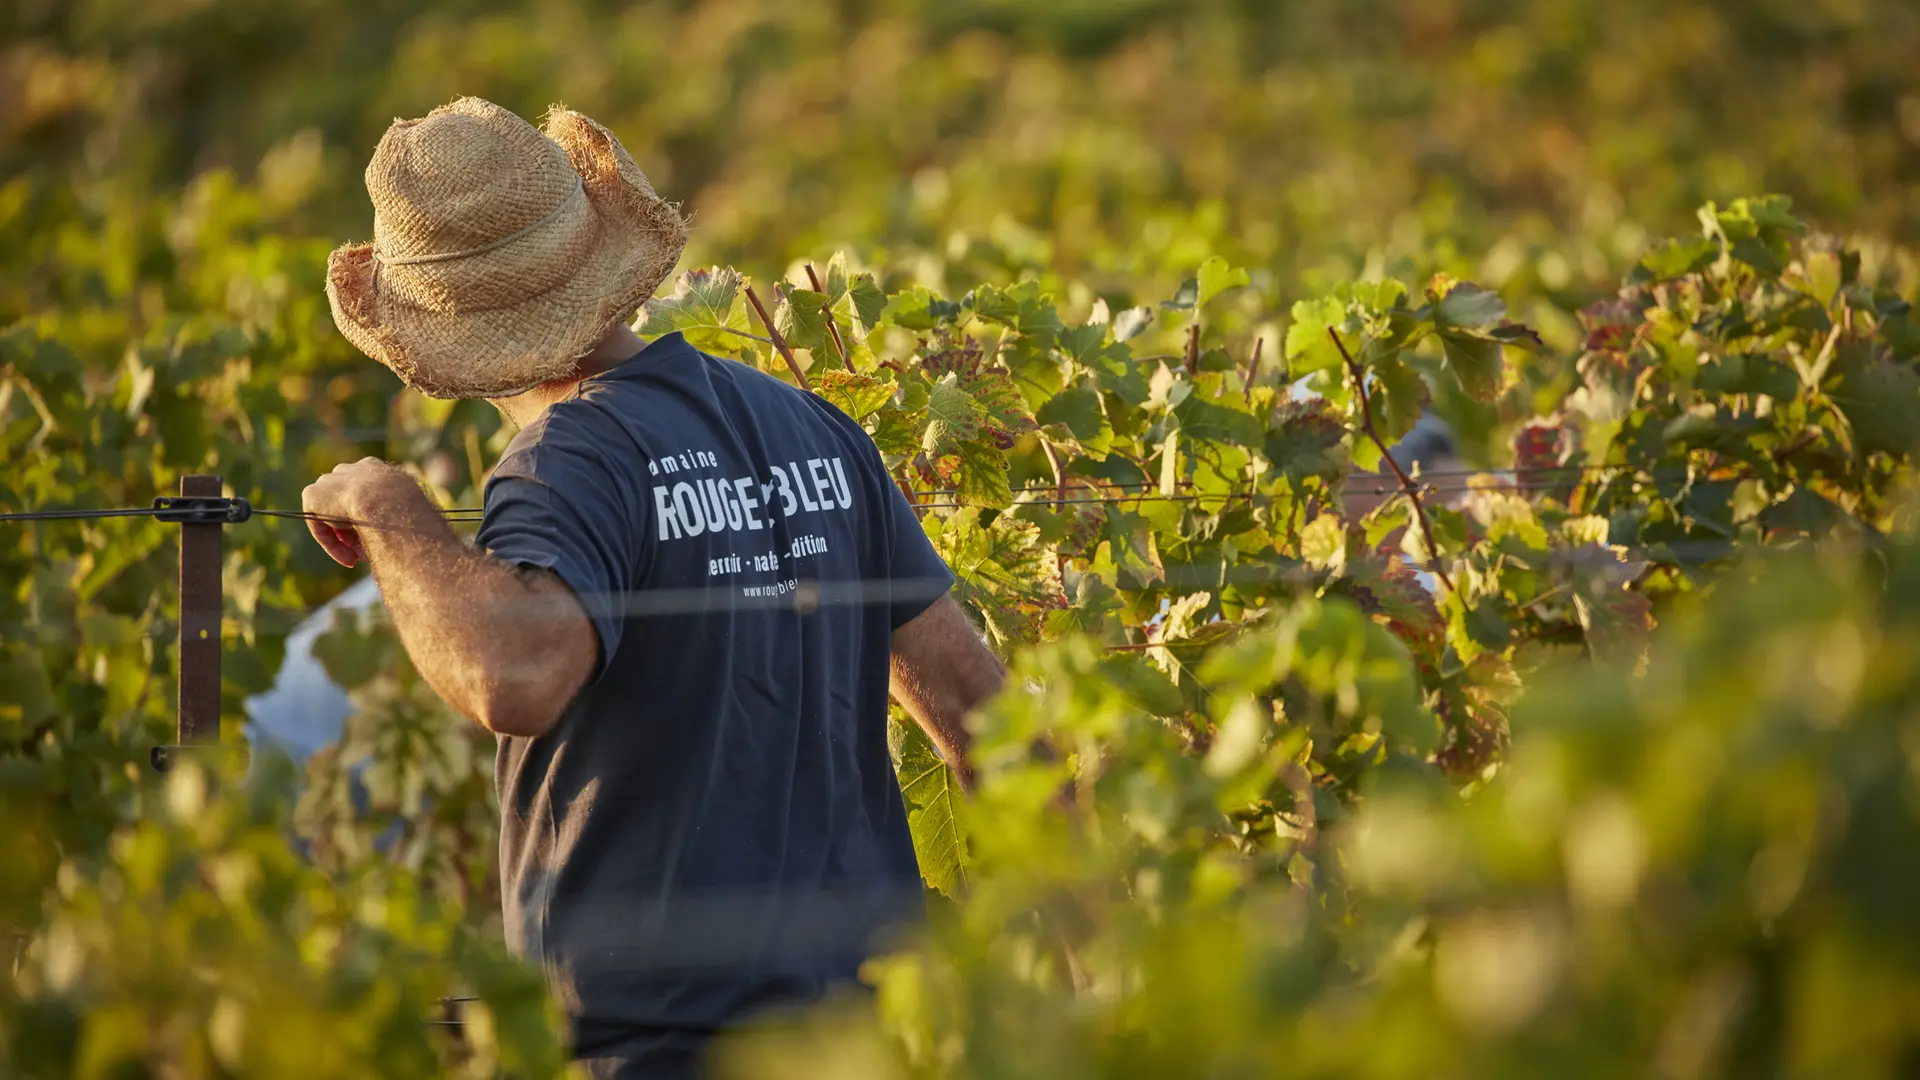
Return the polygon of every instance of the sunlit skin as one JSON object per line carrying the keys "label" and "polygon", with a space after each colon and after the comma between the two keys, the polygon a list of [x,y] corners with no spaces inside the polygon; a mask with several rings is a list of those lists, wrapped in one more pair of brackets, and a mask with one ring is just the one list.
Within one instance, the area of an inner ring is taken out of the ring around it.
{"label": "sunlit skin", "polygon": [[[585,610],[567,587],[551,573],[509,567],[460,539],[412,477],[387,461],[369,458],[337,467],[304,490],[304,511],[333,521],[309,520],[310,531],[326,552],[344,567],[370,564],[396,632],[419,673],[455,711],[497,735],[538,738],[552,730],[595,669],[599,643]],[[892,634],[891,692],[970,787],[964,716],[999,689],[1005,670],[951,597],[945,597]],[[646,343],[626,325],[618,324],[581,360],[575,374],[492,403],[515,425],[524,427],[586,379],[636,354]]]}

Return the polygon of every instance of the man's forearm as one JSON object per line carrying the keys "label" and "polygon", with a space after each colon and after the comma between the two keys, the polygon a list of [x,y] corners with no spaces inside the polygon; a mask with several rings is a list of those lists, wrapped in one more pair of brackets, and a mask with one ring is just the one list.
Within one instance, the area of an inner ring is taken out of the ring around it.
{"label": "man's forearm", "polygon": [[968,789],[973,778],[967,761],[971,739],[964,718],[1000,690],[1006,676],[1005,668],[978,635],[951,597],[945,597],[894,633],[890,693],[919,724]]}
{"label": "man's forearm", "polygon": [[449,705],[469,719],[503,735],[542,734],[564,702],[555,705],[545,681],[552,673],[539,670],[537,658],[546,651],[528,642],[528,629],[560,613],[558,596],[537,594],[520,575],[463,542],[437,513],[409,515],[409,519],[359,531],[386,606],[402,644],[422,677]]}

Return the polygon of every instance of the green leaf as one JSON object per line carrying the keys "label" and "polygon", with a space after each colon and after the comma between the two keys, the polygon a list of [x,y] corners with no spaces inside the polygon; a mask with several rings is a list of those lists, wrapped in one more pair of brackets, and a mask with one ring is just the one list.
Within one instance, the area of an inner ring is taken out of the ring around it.
{"label": "green leaf", "polygon": [[1118,594],[1108,579],[1114,571],[1109,560],[1097,574],[1091,570],[1080,572],[1071,587],[1070,602],[1066,607],[1048,612],[1044,620],[1045,634],[1050,640],[1076,635],[1085,635],[1117,641],[1120,625],[1118,617],[1123,609]]}
{"label": "green leaf", "polygon": [[688,271],[682,274],[673,292],[666,297],[648,300],[644,306],[644,319],[639,332],[651,338],[678,331],[697,349],[711,354],[730,355],[739,349],[745,339],[740,334],[751,332],[741,296],[742,275],[732,269],[715,267]]}
{"label": "green leaf", "polygon": [[1119,688],[1150,714],[1163,717],[1177,717],[1186,713],[1186,703],[1179,689],[1162,670],[1138,653],[1124,653],[1103,658],[1099,666],[1101,675],[1107,684]]}
{"label": "green leaf", "polygon": [[1177,311],[1191,311],[1197,309],[1200,289],[1197,279],[1190,278],[1183,281],[1173,297],[1160,303],[1160,308]]}
{"label": "green leaf", "polygon": [[1782,401],[1794,399],[1801,387],[1800,377],[1791,365],[1760,353],[1734,353],[1703,364],[1696,371],[1696,383],[1701,389],[1726,394],[1752,394],[1765,395]]}
{"label": "green leaf", "polygon": [[1263,434],[1260,420],[1251,414],[1205,400],[1198,395],[1188,395],[1171,410],[1189,447],[1202,443],[1222,443],[1237,446],[1258,444]]}
{"label": "green leaf", "polygon": [[955,597],[980,612],[990,636],[998,642],[1032,639],[1045,612],[1062,608],[1066,603],[1057,554],[1042,541],[1040,530],[1033,524],[1001,515],[988,526],[980,525],[978,509],[965,508],[943,519],[930,517],[923,522],[932,544],[956,575]]}
{"label": "green leaf", "polygon": [[0,695],[0,737],[13,738],[15,733],[8,728],[31,728],[55,714],[58,708],[52,685],[40,658],[24,645],[0,644],[0,686],[5,688],[4,695]]}
{"label": "green leaf", "polygon": [[1288,402],[1275,412],[1263,445],[1264,456],[1298,488],[1308,477],[1330,481],[1342,474],[1348,466],[1348,455],[1343,442],[1347,431],[1324,400]]}
{"label": "green leaf", "polygon": [[1450,330],[1442,330],[1440,334],[1446,366],[1459,380],[1462,387],[1469,396],[1478,401],[1489,402],[1499,399],[1504,383],[1503,349],[1498,341]]}
{"label": "green leaf", "polygon": [[825,313],[825,296],[820,292],[783,285],[776,288],[775,323],[790,347],[807,349],[825,355],[831,355],[833,351],[829,338]]}
{"label": "green leaf", "polygon": [[1498,294],[1471,283],[1457,281],[1440,274],[1429,287],[1429,296],[1434,302],[1433,318],[1437,327],[1443,330],[1450,328],[1475,330],[1488,328],[1504,319],[1507,310],[1504,302]]}
{"label": "green leaf", "polygon": [[1297,301],[1291,309],[1292,321],[1286,336],[1285,351],[1290,371],[1296,377],[1323,370],[1339,370],[1343,365],[1342,357],[1328,336],[1328,328],[1340,326],[1346,320],[1346,305],[1336,297]]}
{"label": "green leaf", "polygon": [[1016,436],[1036,430],[1035,420],[1009,372],[995,368],[989,368],[964,376],[958,384],[969,396],[977,414],[992,434],[1000,436]]}
{"label": "green leaf", "polygon": [[1653,246],[1639,262],[1631,279],[1637,282],[1663,282],[1703,270],[1717,258],[1719,251],[1711,239],[1702,236],[1666,240]]}
{"label": "green leaf", "polygon": [[951,452],[960,443],[974,438],[979,433],[980,417],[971,396],[959,386],[957,374],[950,372],[930,387],[927,408],[927,423],[921,446],[929,455],[939,455]]}
{"label": "green leaf", "polygon": [[1019,336],[1001,354],[1001,360],[1010,372],[1024,404],[1036,408],[1057,393],[1066,385],[1067,379],[1063,365],[1053,350],[1032,339]]}
{"label": "green leaf", "polygon": [[965,310],[960,302],[943,299],[923,286],[916,285],[889,298],[880,318],[906,330],[931,331],[941,326],[953,324]]}
{"label": "green leaf", "polygon": [[1207,259],[1200,267],[1196,275],[1197,295],[1195,306],[1203,309],[1217,296],[1228,290],[1248,286],[1251,280],[1246,270],[1231,266],[1222,258],[1215,256]]}
{"label": "green leaf", "polygon": [[1050,343],[1064,328],[1050,296],[1043,295],[1037,282],[1028,281],[1006,288],[993,285],[982,285],[969,294],[968,303],[982,319],[1007,326],[1023,334],[1035,335]]}
{"label": "green leaf", "polygon": [[1511,622],[1494,600],[1484,600],[1467,610],[1464,620],[1464,628],[1471,641],[1483,649],[1503,649],[1511,642],[1513,627]]}
{"label": "green leaf", "polygon": [[853,275],[849,284],[849,294],[853,313],[863,331],[870,331],[879,324],[889,305],[889,300],[872,274],[863,272]]}
{"label": "green leaf", "polygon": [[1642,566],[1624,561],[1618,551],[1599,547],[1566,550],[1556,570],[1570,583],[1577,616],[1592,654],[1598,660],[1630,663],[1643,654],[1653,625],[1651,601],[1644,593],[1628,588]]}
{"label": "green leaf", "polygon": [[1111,444],[1113,433],[1106,417],[1101,396],[1097,391],[1085,388],[1070,388],[1056,395],[1040,408],[1035,418],[1042,426],[1061,425],[1084,450],[1102,456]]}
{"label": "green leaf", "polygon": [[1828,394],[1853,430],[1855,441],[1862,449],[1904,456],[1912,450],[1920,436],[1920,376],[1912,367],[1878,358],[1869,346],[1851,342],[1837,351],[1828,379],[1835,384]]}
{"label": "green leaf", "polygon": [[872,418],[873,422],[869,429],[876,446],[883,455],[895,458],[908,457],[921,452],[926,424],[925,410],[910,410],[889,404],[882,407]]}
{"label": "green leaf", "polygon": [[1390,443],[1404,436],[1419,420],[1428,397],[1428,387],[1420,373],[1401,359],[1378,359],[1367,367],[1373,382],[1369,390],[1375,423],[1379,427],[1381,437]]}
{"label": "green leaf", "polygon": [[897,773],[917,861],[927,885],[948,897],[958,898],[965,889],[968,858],[964,833],[964,802],[956,776],[917,724],[893,721],[900,739]]}

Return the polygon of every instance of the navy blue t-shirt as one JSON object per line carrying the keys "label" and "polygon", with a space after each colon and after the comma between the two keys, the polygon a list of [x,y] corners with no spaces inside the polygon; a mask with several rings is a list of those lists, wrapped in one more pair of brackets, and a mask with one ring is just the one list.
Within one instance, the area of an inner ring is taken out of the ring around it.
{"label": "navy blue t-shirt", "polygon": [[639,1042],[671,1050],[759,1010],[808,1001],[855,972],[882,932],[921,915],[921,884],[887,742],[890,633],[945,593],[953,581],[863,429],[825,401],[742,364],[702,355],[676,333],[660,338],[617,368],[590,378],[516,436],[487,484],[479,545],[502,562],[553,571],[586,606],[599,640],[596,674],[547,736],[500,739],[497,762],[504,909],[509,945],[545,966],[557,996],[573,1017],[576,1052],[586,1057]]}

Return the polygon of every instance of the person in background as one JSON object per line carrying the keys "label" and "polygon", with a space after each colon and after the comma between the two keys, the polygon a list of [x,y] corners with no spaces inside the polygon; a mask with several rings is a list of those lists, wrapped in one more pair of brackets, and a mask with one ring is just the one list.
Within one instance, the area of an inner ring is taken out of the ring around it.
{"label": "person in background", "polygon": [[953,580],[863,429],[827,403],[748,366],[700,354],[677,333],[643,342],[627,323],[678,261],[688,228],[607,130],[580,114],[555,108],[540,130],[492,103],[469,97],[389,128],[365,173],[375,213],[373,242],[340,247],[328,262],[327,292],[337,326],[356,346],[431,397],[489,399],[520,429],[485,485],[483,522],[473,547],[462,542],[407,473],[373,458],[336,468],[304,493],[314,538],[343,566],[369,564],[398,635],[423,677],[459,713],[496,734],[503,906],[510,945],[542,967],[571,1020],[574,1052],[597,1077],[695,1077],[710,1038],[753,1017],[805,1004],[852,982],[865,955],[920,914],[923,892],[886,736],[890,691],[967,783],[965,715],[1001,687],[1005,671],[948,592]]}
{"label": "person in background", "polygon": [[[1387,449],[1393,461],[1410,474],[1417,469],[1423,475],[1458,473],[1465,466],[1458,453],[1453,435],[1446,423],[1431,413],[1425,413],[1405,437]],[[1392,470],[1383,462],[1374,472],[1355,471],[1348,479],[1342,503],[1351,520],[1358,521],[1397,493],[1400,485]],[[1459,500],[1440,496],[1438,501],[1443,504]],[[1397,544],[1397,532],[1391,538],[1386,543]]]}

